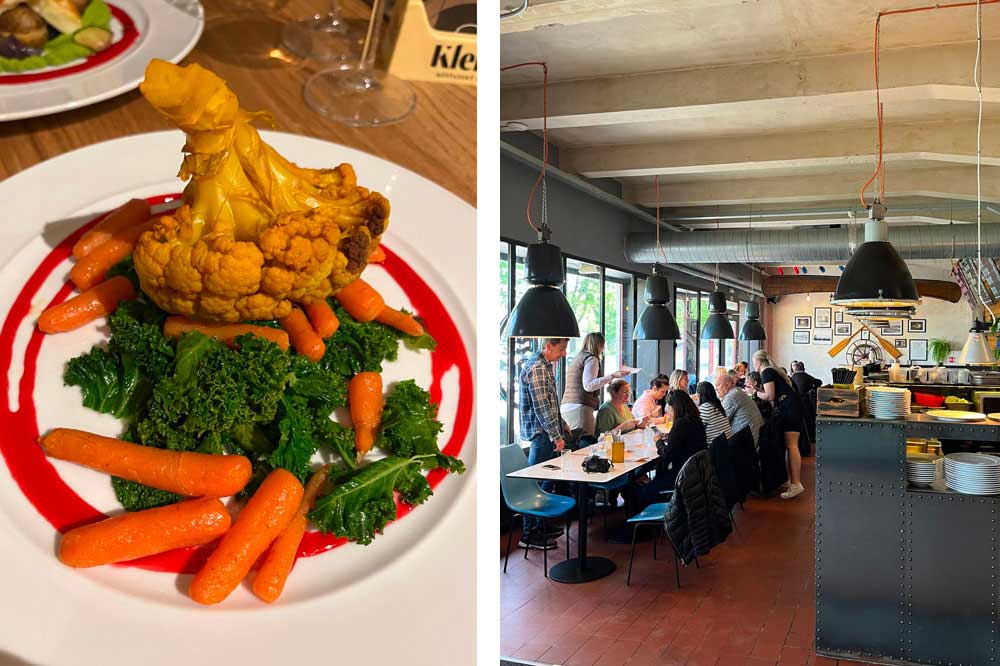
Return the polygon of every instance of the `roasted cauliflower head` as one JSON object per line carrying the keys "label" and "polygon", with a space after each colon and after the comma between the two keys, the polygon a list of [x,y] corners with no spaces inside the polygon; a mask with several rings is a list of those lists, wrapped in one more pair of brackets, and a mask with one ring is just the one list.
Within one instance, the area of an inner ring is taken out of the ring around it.
{"label": "roasted cauliflower head", "polygon": [[188,179],[181,208],[159,218],[139,239],[133,257],[143,291],[166,311],[205,320],[231,322],[284,317],[296,303],[307,304],[330,295],[359,277],[389,221],[389,202],[383,196],[358,185],[353,168],[345,163],[333,169],[306,169],[289,162],[262,140],[251,122],[265,116],[240,110],[236,97],[217,76],[195,64],[183,68],[158,60],[151,61],[140,89],[150,103],[188,135],[179,177]]}

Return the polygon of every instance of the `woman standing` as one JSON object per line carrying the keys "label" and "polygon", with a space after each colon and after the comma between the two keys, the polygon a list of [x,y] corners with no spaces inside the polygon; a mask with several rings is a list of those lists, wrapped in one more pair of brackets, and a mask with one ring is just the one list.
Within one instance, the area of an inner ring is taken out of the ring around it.
{"label": "woman standing", "polygon": [[725,435],[727,439],[732,437],[732,429],[723,407],[712,384],[703,381],[698,383],[697,388],[699,414],[705,429],[707,442],[711,443],[720,435]]}
{"label": "woman standing", "polygon": [[606,401],[599,409],[597,414],[595,431],[598,436],[606,432],[627,432],[638,427],[646,427],[648,419],[637,419],[632,413],[628,406],[628,401],[630,394],[630,385],[624,379],[614,379],[610,385],[610,400]]}
{"label": "woman standing", "polygon": [[805,491],[801,481],[801,458],[798,446],[798,440],[802,425],[802,410],[799,398],[785,372],[773,362],[766,350],[759,350],[753,356],[754,368],[761,373],[761,390],[757,391],[757,397],[770,402],[774,407],[774,416],[778,421],[779,428],[783,435],[786,448],[786,467],[788,472],[789,486],[780,496],[784,499],[791,499]]}
{"label": "woman standing", "polygon": [[626,376],[628,372],[622,370],[603,376],[602,360],[605,347],[605,339],[603,333],[591,332],[585,336],[581,352],[567,365],[565,390],[561,402],[560,413],[572,431],[580,435],[595,436],[595,412],[601,404],[601,389],[614,379]]}

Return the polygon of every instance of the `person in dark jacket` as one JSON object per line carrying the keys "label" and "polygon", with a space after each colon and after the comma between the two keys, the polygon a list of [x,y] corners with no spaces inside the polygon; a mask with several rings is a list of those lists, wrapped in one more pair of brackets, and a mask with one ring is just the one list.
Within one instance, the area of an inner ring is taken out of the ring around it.
{"label": "person in dark jacket", "polygon": [[659,438],[656,445],[659,456],[655,478],[643,487],[643,499],[645,504],[662,501],[659,491],[673,488],[677,474],[685,462],[694,454],[707,448],[705,430],[700,418],[698,409],[685,389],[676,389],[669,392],[667,396],[667,403],[672,425],[668,434]]}
{"label": "person in dark jacket", "polygon": [[801,361],[794,361],[791,365],[792,373],[790,377],[792,384],[800,396],[808,396],[809,392],[822,386],[822,381],[812,376],[805,371],[804,363]]}
{"label": "person in dark jacket", "polygon": [[670,539],[677,549],[682,559],[686,565],[697,556],[707,554],[711,548],[723,542],[732,531],[728,507],[708,452],[703,450],[692,455],[677,476],[675,489],[664,516],[665,528]]}

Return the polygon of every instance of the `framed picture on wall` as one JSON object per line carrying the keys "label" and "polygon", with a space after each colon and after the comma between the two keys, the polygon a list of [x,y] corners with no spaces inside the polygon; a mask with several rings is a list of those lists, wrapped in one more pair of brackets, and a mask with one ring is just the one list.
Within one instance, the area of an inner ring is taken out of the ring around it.
{"label": "framed picture on wall", "polygon": [[902,321],[896,321],[891,323],[887,327],[882,328],[881,333],[883,337],[900,336],[903,334],[903,326]]}
{"label": "framed picture on wall", "polygon": [[926,333],[926,319],[912,319],[908,321],[907,331],[911,333]]}
{"label": "framed picture on wall", "polygon": [[909,357],[911,362],[923,362],[927,361],[928,343],[927,339],[911,339],[909,342]]}
{"label": "framed picture on wall", "polygon": [[834,334],[838,336],[850,336],[852,333],[852,322],[838,322],[834,324]]}
{"label": "framed picture on wall", "polygon": [[868,329],[864,329],[860,331],[859,335],[859,339],[862,340],[869,340],[870,338],[870,332]]}
{"label": "framed picture on wall", "polygon": [[815,328],[829,329],[832,325],[832,308],[828,307],[814,307],[814,320]]}
{"label": "framed picture on wall", "polygon": [[828,346],[832,344],[832,330],[828,328],[826,329],[814,330],[812,338],[812,342],[817,345]]}
{"label": "framed picture on wall", "polygon": [[806,330],[797,330],[793,332],[793,344],[802,345],[806,345],[810,344],[810,331]]}
{"label": "framed picture on wall", "polygon": [[834,313],[834,321],[835,323],[839,323],[843,322],[843,319],[844,315],[843,311],[838,309]]}
{"label": "framed picture on wall", "polygon": [[794,328],[797,330],[807,330],[812,328],[812,320],[810,316],[796,316],[794,322]]}
{"label": "framed picture on wall", "polygon": [[894,346],[898,349],[906,349],[907,347],[908,339],[898,338],[893,341]]}

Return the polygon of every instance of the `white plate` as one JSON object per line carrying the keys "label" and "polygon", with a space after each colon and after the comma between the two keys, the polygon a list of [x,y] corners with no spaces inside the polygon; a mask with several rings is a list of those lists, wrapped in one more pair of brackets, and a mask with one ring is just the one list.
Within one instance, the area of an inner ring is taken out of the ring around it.
{"label": "white plate", "polygon": [[977,421],[986,419],[986,415],[981,413],[953,410],[939,409],[926,412],[926,415],[941,421],[956,422]]}
{"label": "white plate", "polygon": [[[475,411],[471,401],[466,415],[472,420],[459,454],[469,469],[464,475],[446,475],[428,502],[392,524],[368,547],[350,544],[298,561],[281,599],[271,606],[260,602],[243,586],[218,608],[202,608],[185,597],[187,578],[122,566],[77,570],[61,565],[54,555],[57,531],[41,516],[9,474],[7,461],[0,462],[0,565],[7,574],[0,614],[0,653],[33,664],[174,665],[179,663],[314,664],[325,654],[345,663],[474,664],[475,608]],[[65,154],[0,182],[0,200],[5,202],[5,219],[18,221],[0,228],[0,312],[7,313],[26,280],[55,246],[80,224],[130,198],[176,192],[183,186],[175,179],[185,135],[174,131],[122,138]],[[392,222],[384,238],[385,246],[404,260],[438,297],[466,348],[468,375],[474,373],[475,253],[475,210],[436,185],[396,165],[355,150],[314,139],[264,131],[261,136],[286,157],[307,167],[331,167],[345,161],[354,164],[360,183],[386,195],[392,203]],[[61,385],[63,363],[105,337],[96,324],[77,331],[41,339],[35,400],[41,430],[57,424],[115,434],[121,429],[117,420],[83,408],[78,389]],[[106,475],[54,460],[53,491],[62,482],[99,511],[117,509]],[[14,395],[35,318],[63,282],[69,265],[64,260],[44,283],[10,349],[0,346],[0,360],[8,353],[16,360],[9,374]],[[413,376],[424,387],[430,380],[429,355],[401,350],[399,362],[384,367],[387,382]],[[440,416],[445,425],[444,440],[456,428],[460,371],[453,367],[444,374]],[[373,266],[365,274],[391,303],[408,306],[403,290],[384,268]],[[26,404],[19,395],[0,397],[2,411]],[[22,451],[31,452],[35,442],[25,441]],[[8,441],[12,430],[0,421]]]}
{"label": "white plate", "polygon": [[[175,63],[180,62],[195,46],[204,28],[203,8],[198,0],[107,0],[108,4],[123,11],[135,26],[138,36],[130,46],[107,61],[101,62],[101,53],[87,67],[81,60],[58,67],[22,73],[28,75],[43,73],[57,75],[40,81],[22,82],[21,74],[0,73],[0,122],[46,115],[93,104],[132,90],[143,80],[145,69],[151,59],[158,58]],[[122,23],[115,18],[111,21],[115,40],[122,38]]]}

